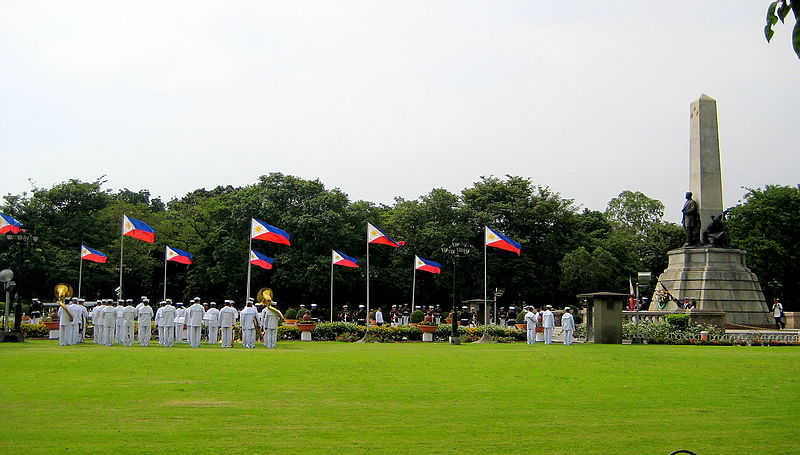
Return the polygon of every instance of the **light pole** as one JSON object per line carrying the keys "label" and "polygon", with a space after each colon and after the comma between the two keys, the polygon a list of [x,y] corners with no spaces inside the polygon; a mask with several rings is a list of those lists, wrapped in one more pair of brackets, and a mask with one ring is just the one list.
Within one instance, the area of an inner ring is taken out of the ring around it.
{"label": "light pole", "polygon": [[453,284],[452,315],[452,332],[449,340],[450,344],[460,344],[460,338],[458,332],[458,316],[456,292],[456,286],[457,264],[458,260],[469,255],[472,249],[469,245],[459,243],[454,238],[449,245],[445,244],[441,245],[441,252],[450,257],[453,263]]}
{"label": "light pole", "polygon": [[11,293],[16,283],[12,281],[13,277],[13,271],[9,269],[5,269],[0,272],[0,283],[2,281],[5,292],[5,300],[3,320],[3,328],[4,332],[9,332],[9,321],[8,323],[11,297]]}
{"label": "light pole", "polygon": [[[18,280],[23,274],[23,268],[25,252],[26,248],[30,245],[34,245],[39,241],[39,236],[24,229],[23,229],[18,233],[14,234],[6,233],[6,239],[10,241],[16,242],[20,245],[19,257]],[[17,295],[19,298],[19,287],[17,290]]]}

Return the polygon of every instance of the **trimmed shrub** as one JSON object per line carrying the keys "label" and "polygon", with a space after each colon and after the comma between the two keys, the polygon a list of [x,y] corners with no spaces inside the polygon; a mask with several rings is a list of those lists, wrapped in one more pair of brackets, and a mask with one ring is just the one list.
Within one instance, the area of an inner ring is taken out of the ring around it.
{"label": "trimmed shrub", "polygon": [[424,313],[420,310],[414,310],[410,315],[410,320],[409,318],[410,323],[412,323],[416,324],[422,322],[424,319]]}
{"label": "trimmed shrub", "polygon": [[689,315],[680,313],[681,314],[670,314],[666,316],[666,321],[670,324],[678,328],[682,329],[687,327],[689,323]]}
{"label": "trimmed shrub", "polygon": [[285,320],[286,319],[297,319],[297,310],[293,308],[288,308],[290,309],[287,309],[284,315]]}
{"label": "trimmed shrub", "polygon": [[303,309],[298,310],[296,314],[296,318],[294,319],[302,320],[303,316],[307,313],[308,313],[308,309],[303,308]]}

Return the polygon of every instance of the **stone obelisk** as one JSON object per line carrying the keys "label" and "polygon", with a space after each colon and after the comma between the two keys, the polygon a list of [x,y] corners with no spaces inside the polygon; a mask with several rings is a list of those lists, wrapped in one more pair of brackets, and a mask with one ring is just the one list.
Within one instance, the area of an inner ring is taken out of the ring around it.
{"label": "stone obelisk", "polygon": [[[757,277],[746,265],[746,252],[738,249],[706,244],[668,251],[669,265],[659,277],[650,310],[672,312],[681,311],[673,300],[658,301],[659,291],[665,290],[678,299],[691,299],[696,301],[696,309],[686,312],[699,320],[721,317],[726,325],[739,328],[770,326],[770,319],[767,306]],[[701,230],[709,225],[712,216],[719,216],[723,213],[722,187],[716,101],[706,95],[701,95],[690,107],[690,190],[699,206]]]}
{"label": "stone obelisk", "polygon": [[701,224],[700,228],[701,232],[711,222],[711,216],[720,216],[723,210],[721,169],[717,117],[717,105],[715,100],[704,94],[690,104],[690,190],[698,204]]}

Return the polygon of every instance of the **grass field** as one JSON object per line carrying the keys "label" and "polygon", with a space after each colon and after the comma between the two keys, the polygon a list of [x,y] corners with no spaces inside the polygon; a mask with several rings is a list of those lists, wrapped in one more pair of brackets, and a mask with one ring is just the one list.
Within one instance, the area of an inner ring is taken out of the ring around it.
{"label": "grass field", "polygon": [[0,396],[5,418],[0,427],[0,454],[55,453],[262,453],[291,454],[365,453],[432,454],[665,454],[683,447],[701,454],[800,454],[800,349],[791,347],[761,347],[562,345],[495,344],[451,346],[444,344],[371,344],[280,342],[278,350],[223,350],[216,347],[103,347],[90,344],[59,348],[54,341],[34,341],[21,344],[0,344]]}

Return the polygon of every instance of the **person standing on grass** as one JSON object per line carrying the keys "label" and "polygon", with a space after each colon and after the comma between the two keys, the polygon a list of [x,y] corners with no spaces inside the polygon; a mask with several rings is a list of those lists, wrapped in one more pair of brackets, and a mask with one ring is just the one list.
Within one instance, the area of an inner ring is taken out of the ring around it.
{"label": "person standing on grass", "polygon": [[271,305],[267,305],[262,311],[261,316],[261,324],[264,330],[264,346],[267,348],[273,349],[277,347],[277,331],[280,319],[282,319],[282,315],[279,310]]}
{"label": "person standing on grass", "polygon": [[785,325],[782,321],[784,311],[783,310],[783,306],[779,299],[775,298],[774,303],[772,307],[773,316],[778,330],[782,329]]}
{"label": "person standing on grass", "polygon": [[185,317],[185,326],[188,330],[188,342],[190,346],[196,348],[200,346],[202,324],[205,313],[203,306],[200,304],[199,299],[195,299],[193,304],[186,310]]}
{"label": "person standing on grass", "polygon": [[175,306],[176,308],[176,322],[174,328],[175,335],[174,336],[175,342],[179,343],[182,342],[185,336],[185,330],[184,330],[186,310],[182,302],[177,302]]}
{"label": "person standing on grass", "polygon": [[105,329],[104,344],[107,346],[112,346],[116,337],[116,316],[117,312],[115,307],[112,304],[112,300],[109,299],[104,306],[103,312]]}
{"label": "person standing on grass", "polygon": [[555,325],[554,320],[555,320],[551,305],[546,305],[546,309],[542,316],[542,324],[544,331],[544,344],[548,345],[552,343],[552,336],[554,325]]}
{"label": "person standing on grass", "polygon": [[80,326],[79,328],[78,343],[85,343],[87,324],[88,326],[89,312],[85,305],[85,299],[80,298],[82,299],[78,299],[78,307],[81,312]]}
{"label": "person standing on grass", "polygon": [[123,345],[129,347],[133,344],[136,310],[131,300],[130,299],[126,301],[126,305],[123,309],[123,336],[122,334]]}
{"label": "person standing on grass", "polygon": [[176,309],[169,300],[168,300],[162,311],[164,340],[162,344],[167,347],[172,347],[174,343],[175,329]]}
{"label": "person standing on grass", "polygon": [[72,330],[72,320],[74,317],[70,312],[68,303],[64,303],[63,305],[59,305],[58,311],[59,325],[59,345],[66,346],[71,344]]}
{"label": "person standing on grass", "polygon": [[96,345],[103,344],[104,328],[103,322],[102,313],[104,302],[103,300],[98,300],[93,308],[91,313],[92,317],[93,331],[93,339]]}
{"label": "person standing on grass", "polygon": [[156,310],[154,318],[157,327],[158,343],[163,346],[164,338],[164,328],[163,309],[165,305],[165,301],[159,301],[159,308]]}
{"label": "person standing on grass", "polygon": [[124,308],[124,302],[122,299],[118,299],[117,304],[115,308],[115,341],[119,343],[123,343],[123,327],[122,316]]}
{"label": "person standing on grass", "polygon": [[534,313],[534,309],[531,305],[525,308],[526,312],[524,319],[526,323],[526,327],[527,343],[531,345],[535,344],[535,332],[537,324],[536,314]]}
{"label": "person standing on grass", "polygon": [[209,344],[216,344],[218,339],[219,329],[219,315],[220,311],[216,307],[216,302],[210,302],[210,308],[206,312],[205,318],[207,323],[208,329],[208,340]]}
{"label": "person standing on grass", "polygon": [[221,329],[221,348],[228,348],[232,347],[233,333],[233,326],[238,317],[238,312],[232,305],[234,301],[228,300],[224,300],[224,306],[219,313],[219,321]]}
{"label": "person standing on grass", "polygon": [[68,306],[72,315],[71,328],[72,331],[70,339],[70,344],[76,344],[80,342],[79,338],[80,336],[80,330],[83,314],[77,298],[73,297],[70,304]]}
{"label": "person standing on grass", "polygon": [[242,343],[245,348],[255,348],[256,330],[257,318],[258,314],[255,308],[252,301],[248,301],[246,307],[240,312],[240,317],[242,332]]}
{"label": "person standing on grass", "polygon": [[571,313],[571,307],[565,307],[564,312],[561,319],[561,324],[563,332],[563,345],[571,345],[573,341],[573,335],[575,328],[575,324],[573,315]]}
{"label": "person standing on grass", "polygon": [[137,315],[139,327],[138,334],[138,341],[141,347],[145,347],[149,346],[150,336],[151,338],[151,323],[153,316],[153,311],[147,302],[143,301],[142,304],[137,311]]}
{"label": "person standing on grass", "polygon": [[375,313],[375,317],[376,325],[380,327],[381,326],[383,325],[384,321],[381,307],[378,307],[376,312]]}

